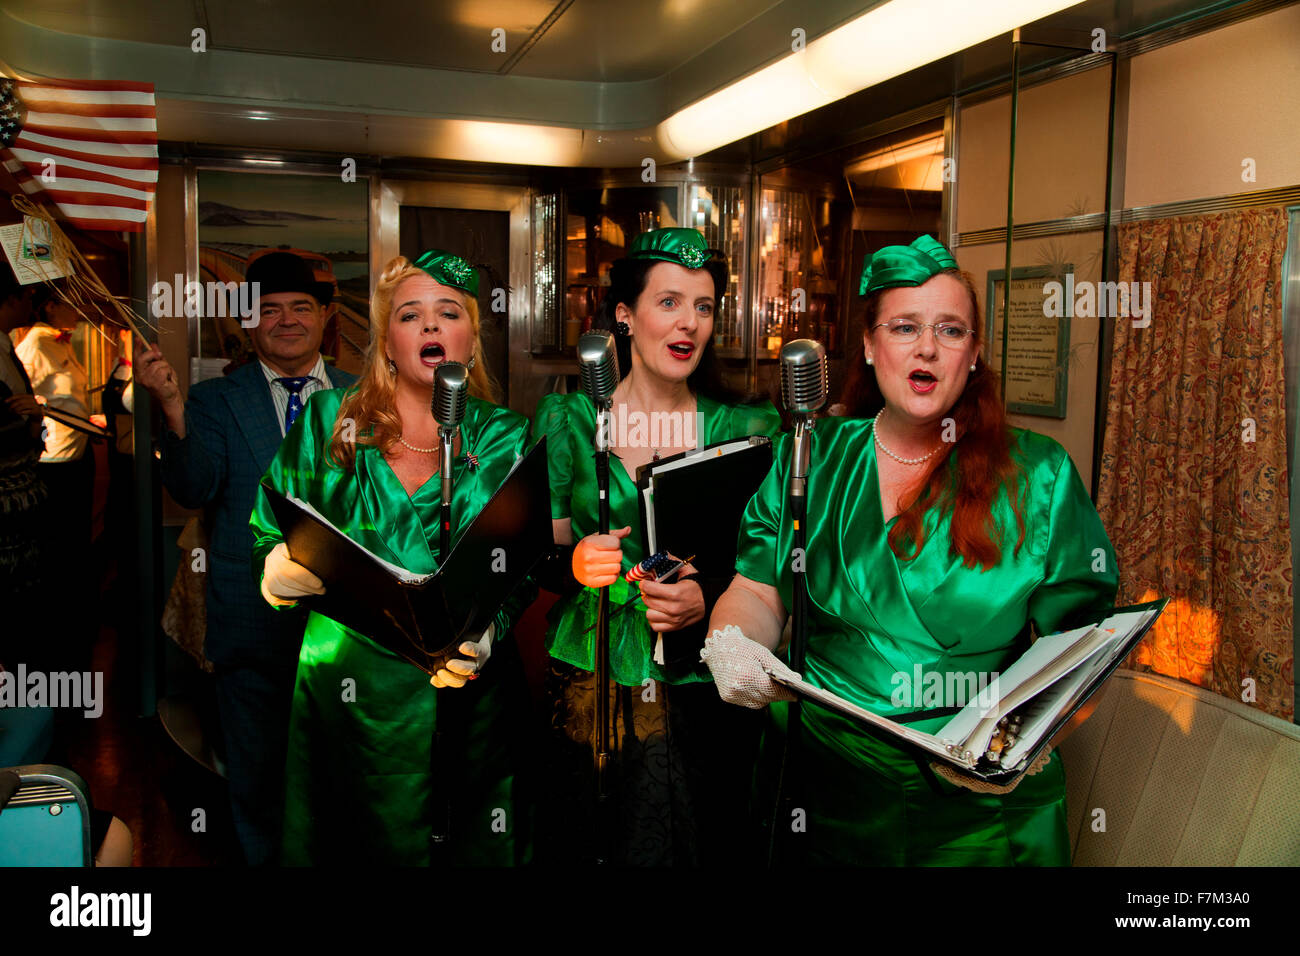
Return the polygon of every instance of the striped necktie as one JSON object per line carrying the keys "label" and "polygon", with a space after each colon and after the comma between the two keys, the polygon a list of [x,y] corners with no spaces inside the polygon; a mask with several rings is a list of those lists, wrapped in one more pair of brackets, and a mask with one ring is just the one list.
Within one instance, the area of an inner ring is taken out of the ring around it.
{"label": "striped necktie", "polygon": [[280,377],[276,379],[288,392],[288,403],[285,415],[285,432],[287,433],[302,410],[303,404],[301,397],[301,390],[309,383],[315,379],[311,376],[301,376],[299,377]]}

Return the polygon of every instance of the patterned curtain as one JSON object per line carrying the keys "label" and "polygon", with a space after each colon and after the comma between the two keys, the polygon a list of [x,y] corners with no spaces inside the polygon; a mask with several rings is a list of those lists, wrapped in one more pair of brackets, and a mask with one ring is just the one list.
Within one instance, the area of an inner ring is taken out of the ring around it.
{"label": "patterned curtain", "polygon": [[1098,506],[1118,555],[1121,604],[1169,596],[1169,609],[1128,660],[1127,666],[1180,678],[1290,720],[1294,714],[1292,582],[1281,297],[1287,218],[1281,207],[1128,224],[1119,228],[1119,278],[1149,285],[1150,325],[1117,318]]}

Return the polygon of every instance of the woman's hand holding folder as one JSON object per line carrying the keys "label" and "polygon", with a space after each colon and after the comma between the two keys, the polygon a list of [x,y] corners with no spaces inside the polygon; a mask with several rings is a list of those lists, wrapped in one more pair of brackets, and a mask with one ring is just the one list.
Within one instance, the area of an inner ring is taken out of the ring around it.
{"label": "woman's hand holding folder", "polygon": [[440,668],[429,682],[436,688],[450,687],[455,688],[464,687],[468,681],[476,679],[479,673],[486,664],[491,655],[491,648],[496,625],[492,623],[476,642],[466,641],[460,645],[459,652],[470,660],[450,659],[445,668]]}
{"label": "woman's hand holding folder", "polygon": [[261,589],[264,598],[274,606],[285,606],[296,604],[299,599],[306,596],[325,594],[325,589],[319,577],[305,567],[290,559],[287,545],[281,541],[265,558]]}

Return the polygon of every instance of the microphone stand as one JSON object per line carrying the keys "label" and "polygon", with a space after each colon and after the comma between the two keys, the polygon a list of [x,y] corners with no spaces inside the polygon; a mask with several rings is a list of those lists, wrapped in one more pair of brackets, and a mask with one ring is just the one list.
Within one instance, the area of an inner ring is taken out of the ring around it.
{"label": "microphone stand", "polygon": [[455,426],[447,427],[439,425],[440,448],[441,510],[440,535],[440,561],[444,562],[450,550],[451,524],[452,463],[454,444],[459,429]]}
{"label": "microphone stand", "polygon": [[[599,589],[596,637],[597,750],[596,758],[597,794],[597,864],[609,863],[611,842],[609,811],[610,733],[609,688],[610,602],[609,585]],[[610,425],[611,399],[598,404],[596,410],[595,461],[598,490],[598,532],[607,535],[610,530],[609,490]]]}
{"label": "microphone stand", "polygon": [[[811,415],[801,415],[794,423],[790,477],[788,489],[789,507],[793,529],[791,558],[793,579],[790,658],[790,666],[797,674],[804,675],[807,644],[808,593],[805,568],[807,559],[806,536],[807,490],[810,455],[810,442],[813,420]],[[772,826],[791,827],[792,814],[799,802],[795,783],[800,779],[802,739],[802,702],[797,698],[788,703],[786,740],[778,785],[780,813]],[[779,844],[785,848],[784,857],[788,866],[795,857],[792,828],[783,831]],[[772,848],[778,846],[778,838],[774,832]]]}
{"label": "microphone stand", "polygon": [[[613,396],[619,377],[613,336],[606,332],[591,332],[580,337],[577,348],[583,387],[596,412],[594,444],[594,458],[598,490],[598,534],[608,534],[610,530],[610,424]],[[614,838],[611,823],[611,784],[610,649],[610,607],[609,586],[603,586],[598,591],[595,656],[596,729],[594,745],[596,786],[595,826],[596,832],[596,863],[606,865],[613,857]]]}
{"label": "microphone stand", "polygon": [[796,559],[793,564],[793,613],[791,651],[791,667],[802,676],[807,646],[807,628],[806,537],[807,489],[810,458],[810,441],[813,424],[811,416],[800,416],[794,426],[789,489],[790,509],[793,525],[793,545]]}
{"label": "microphone stand", "polygon": [[[450,852],[452,805],[448,766],[449,758],[463,756],[459,732],[465,725],[465,716],[453,688],[436,689],[435,725],[431,749],[431,792],[433,813],[431,824],[431,862],[436,865],[445,863]],[[452,463],[454,442],[459,430],[457,426],[444,426],[439,424],[441,498],[439,540],[439,567],[445,564],[451,548],[451,525]]]}
{"label": "microphone stand", "polygon": [[[785,405],[795,413],[788,490],[788,506],[792,524],[792,605],[790,667],[804,677],[808,635],[809,598],[806,574],[807,552],[807,497],[814,413],[825,401],[827,378],[825,351],[821,345],[811,340],[794,340],[782,349],[782,386]],[[791,820],[795,809],[802,803],[796,782],[800,779],[802,756],[802,702],[796,698],[788,704],[786,739],[778,785],[777,813],[769,846],[769,865],[773,864],[778,848],[783,849],[787,864],[796,858]],[[784,839],[778,838],[778,827],[791,827],[783,832]]]}

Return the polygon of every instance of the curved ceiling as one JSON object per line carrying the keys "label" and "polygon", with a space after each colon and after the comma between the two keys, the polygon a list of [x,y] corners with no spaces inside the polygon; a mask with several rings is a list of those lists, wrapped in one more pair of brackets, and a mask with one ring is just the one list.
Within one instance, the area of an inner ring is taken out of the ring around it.
{"label": "curved ceiling", "polygon": [[[517,162],[614,166],[636,165],[645,156],[668,158],[653,134],[659,123],[678,110],[789,54],[795,29],[809,42],[880,4],[881,0],[449,0],[435,3],[332,0],[0,0],[0,70],[19,76],[137,80],[155,84],[160,140],[354,152],[378,156],[449,157],[445,144],[483,133],[480,121],[554,128],[547,140],[507,126],[499,131]],[[1236,0],[1088,0],[1041,23],[1080,31],[1100,24],[1115,37],[1127,36],[1158,24],[1233,5]],[[967,76],[971,62],[1005,62],[1005,36],[930,66],[944,74],[947,96],[989,78]],[[195,30],[203,30],[206,52],[191,51]]]}

